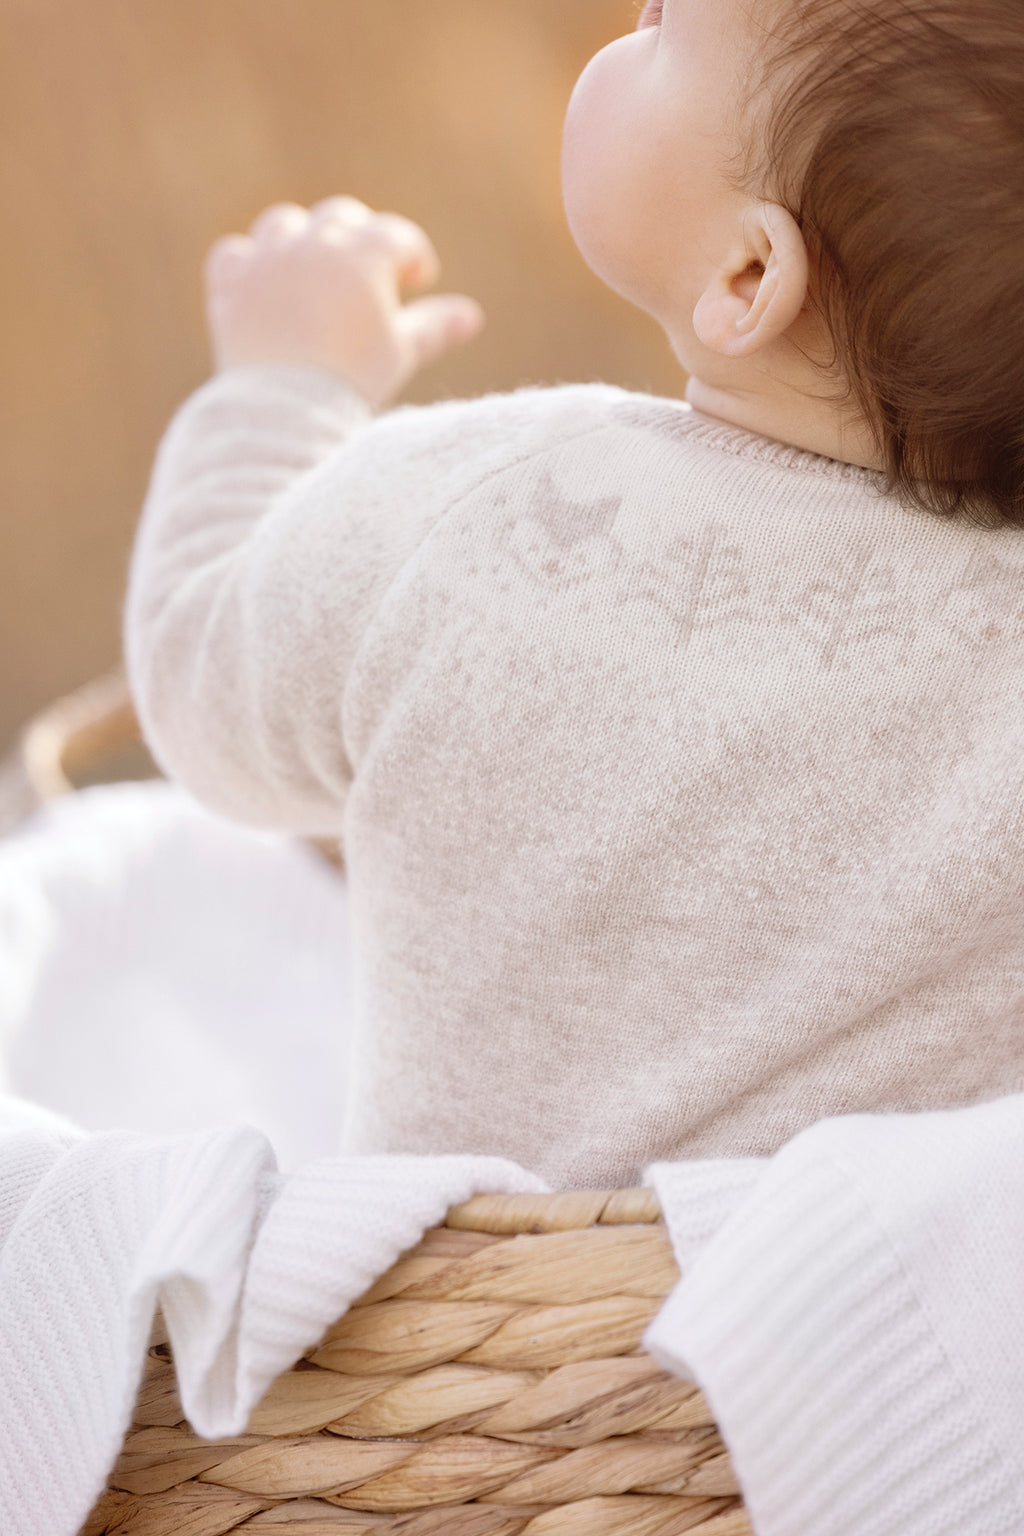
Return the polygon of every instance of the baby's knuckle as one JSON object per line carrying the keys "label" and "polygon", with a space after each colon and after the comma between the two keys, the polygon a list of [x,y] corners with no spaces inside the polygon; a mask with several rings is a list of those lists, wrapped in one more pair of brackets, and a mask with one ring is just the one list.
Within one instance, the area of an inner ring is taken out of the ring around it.
{"label": "baby's knuckle", "polygon": [[358,248],[350,229],[328,225],[309,229],[305,243],[310,261],[317,265],[344,269],[352,267],[356,261]]}
{"label": "baby's knuckle", "polygon": [[336,247],[345,261],[354,272],[365,273],[376,269],[387,253],[387,243],[379,232],[368,226],[360,226],[346,232]]}
{"label": "baby's knuckle", "polygon": [[358,226],[350,233],[354,246],[360,250],[372,250],[380,248],[386,237],[385,230],[379,215]]}
{"label": "baby's knuckle", "polygon": [[316,216],[360,219],[371,213],[366,205],[350,195],[337,195],[326,198],[314,205],[312,211]]}
{"label": "baby's knuckle", "polygon": [[257,239],[269,236],[277,236],[301,229],[308,218],[307,211],[298,204],[286,202],[279,202],[269,206],[258,215],[251,228],[252,236]]}
{"label": "baby's knuckle", "polygon": [[267,206],[257,218],[264,219],[270,219],[285,216],[290,216],[296,213],[305,213],[306,211],[301,205],[289,200],[280,200]]}

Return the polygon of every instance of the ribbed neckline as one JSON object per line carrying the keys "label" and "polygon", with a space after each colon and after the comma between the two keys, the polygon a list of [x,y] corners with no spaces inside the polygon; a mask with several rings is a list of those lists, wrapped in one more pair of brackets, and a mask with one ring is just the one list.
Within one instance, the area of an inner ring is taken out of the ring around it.
{"label": "ribbed neckline", "polygon": [[813,475],[818,478],[862,485],[881,492],[889,491],[888,478],[880,471],[841,461],[737,427],[710,416],[684,402],[651,399],[651,416],[670,415],[675,426],[694,442],[721,452],[779,469]]}

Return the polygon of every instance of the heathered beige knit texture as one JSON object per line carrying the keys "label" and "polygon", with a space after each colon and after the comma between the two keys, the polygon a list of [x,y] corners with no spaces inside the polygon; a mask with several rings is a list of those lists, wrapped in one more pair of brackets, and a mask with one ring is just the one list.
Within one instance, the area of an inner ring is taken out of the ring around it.
{"label": "heathered beige knit texture", "polygon": [[628,1185],[647,1161],[766,1154],[821,1117],[865,1109],[926,1109],[967,1104],[1024,1088],[1024,531],[976,529],[899,506],[872,474],[717,424],[673,403],[590,385],[395,411],[370,424],[346,386],[315,370],[264,367],[224,373],[187,402],[163,443],[136,552],[127,618],[130,673],[148,736],[163,765],[214,808],[256,824],[342,835],[350,883],[357,989],[346,1151],[487,1153],[516,1160],[558,1187]]}

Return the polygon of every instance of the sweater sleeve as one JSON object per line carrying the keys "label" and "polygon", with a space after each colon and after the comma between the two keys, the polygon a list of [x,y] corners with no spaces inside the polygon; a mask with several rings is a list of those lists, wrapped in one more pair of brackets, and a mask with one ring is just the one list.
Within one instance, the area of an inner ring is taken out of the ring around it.
{"label": "sweater sleeve", "polygon": [[[133,555],[126,608],[125,641],[129,681],[147,742],[162,769],[214,809],[249,823],[328,834],[338,832],[347,774],[336,715],[338,674],[346,658],[327,642],[325,603],[338,579],[335,556],[340,540],[327,537],[334,509],[324,494],[323,471],[339,448],[365,428],[369,412],[349,386],[322,370],[278,367],[233,369],[212,379],[181,406],[160,444]],[[383,553],[365,518],[359,523],[349,515],[344,533],[352,543],[378,544],[363,551],[362,570],[345,595],[349,628],[355,633],[380,571],[365,568]]]}
{"label": "sweater sleeve", "polygon": [[[687,1165],[656,1165],[647,1175],[659,1194],[684,1276],[647,1332],[645,1347],[665,1367],[699,1382],[730,1450],[757,1536],[988,1536],[1024,1530],[1024,1210],[1020,1175],[1024,1162],[1024,1095],[966,1109],[928,1114],[858,1115],[823,1121],[796,1137],[762,1167],[738,1164],[731,1190],[719,1175],[717,1206],[709,1222],[706,1171],[694,1202]],[[695,1209],[705,1246],[695,1245],[687,1229]]]}

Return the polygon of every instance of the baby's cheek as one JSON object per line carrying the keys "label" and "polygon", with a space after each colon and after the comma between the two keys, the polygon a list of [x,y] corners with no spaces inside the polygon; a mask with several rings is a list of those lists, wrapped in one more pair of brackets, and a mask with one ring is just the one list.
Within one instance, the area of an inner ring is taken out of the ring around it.
{"label": "baby's cheek", "polygon": [[577,83],[567,111],[562,148],[562,183],[564,204],[569,227],[582,256],[598,275],[614,286],[615,224],[623,216],[623,170],[620,150],[615,141],[602,66],[602,55],[598,55],[588,66]]}
{"label": "baby's cheek", "polygon": [[618,294],[644,307],[650,287],[650,233],[664,215],[664,198],[658,171],[658,146],[663,134],[656,104],[654,60],[655,28],[615,40],[592,59],[577,82],[567,113],[563,142],[563,195],[569,227],[584,258],[593,271]]}

